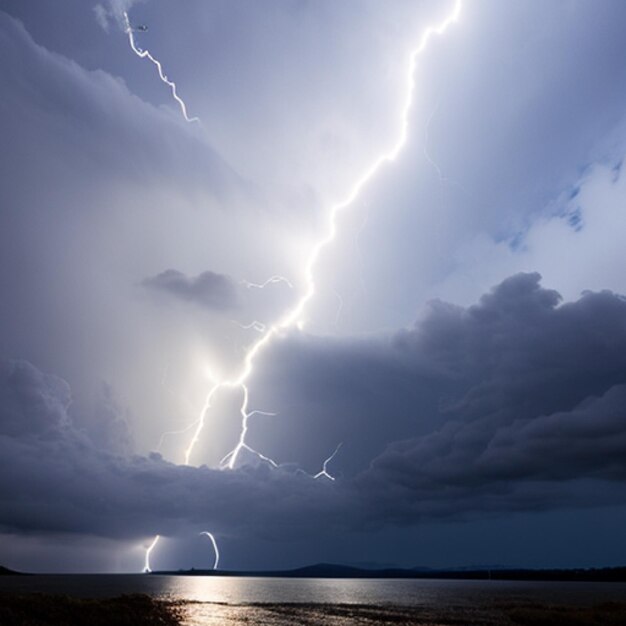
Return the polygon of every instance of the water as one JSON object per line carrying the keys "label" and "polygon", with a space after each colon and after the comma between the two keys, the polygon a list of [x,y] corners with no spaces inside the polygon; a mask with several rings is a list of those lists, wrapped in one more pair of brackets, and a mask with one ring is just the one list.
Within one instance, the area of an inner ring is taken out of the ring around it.
{"label": "water", "polygon": [[[577,583],[501,581],[334,579],[285,579],[277,578],[132,575],[40,575],[29,577],[0,577],[0,591],[61,593],[85,597],[104,597],[132,593],[144,593],[164,600],[187,601],[185,623],[191,626],[249,623],[278,624],[343,624],[372,623],[386,619],[401,606],[407,609],[393,616],[405,623],[425,623],[415,616],[445,624],[446,615],[452,620],[462,618],[466,624],[505,624],[513,622],[502,621],[494,607],[540,604],[586,606],[606,602],[626,602],[626,583]],[[369,611],[367,620],[363,622],[363,611]]]}
{"label": "water", "polygon": [[544,602],[584,605],[597,602],[614,601],[626,602],[626,583],[548,582],[503,581],[360,579],[310,579],[198,576],[122,575],[39,575],[19,577],[0,577],[0,591],[60,593],[84,597],[105,597],[133,593],[144,593],[161,599],[233,604],[272,603],[385,604],[439,606],[453,603],[471,605],[489,600],[503,601]]}

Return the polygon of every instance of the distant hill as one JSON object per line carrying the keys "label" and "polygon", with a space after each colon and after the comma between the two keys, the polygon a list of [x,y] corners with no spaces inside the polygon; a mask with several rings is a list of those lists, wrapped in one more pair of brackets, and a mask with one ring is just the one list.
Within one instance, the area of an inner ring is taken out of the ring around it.
{"label": "distant hill", "polygon": [[0,576],[5,576],[9,575],[13,576],[18,575],[26,575],[22,573],[14,571],[2,566],[0,566]]}
{"label": "distant hill", "polygon": [[213,576],[293,578],[349,578],[372,579],[454,579],[481,580],[512,580],[567,581],[626,582],[626,567],[590,569],[586,568],[566,569],[469,569],[442,570],[420,568],[410,569],[397,568],[379,569],[365,569],[337,564],[321,563],[290,570],[258,571],[199,570],[157,571],[151,573],[155,575]]}

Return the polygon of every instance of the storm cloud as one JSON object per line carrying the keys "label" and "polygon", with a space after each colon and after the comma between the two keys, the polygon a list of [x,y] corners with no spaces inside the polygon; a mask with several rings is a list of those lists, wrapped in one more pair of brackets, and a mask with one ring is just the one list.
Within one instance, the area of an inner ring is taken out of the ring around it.
{"label": "storm cloud", "polygon": [[[386,342],[316,347],[317,339],[286,341],[262,386],[280,382],[294,398],[317,398],[314,411],[306,410],[309,421],[321,420],[329,437],[344,441],[352,460],[338,458],[336,467],[351,468],[360,481],[367,477],[407,489],[406,497],[426,508],[430,498],[454,487],[455,495],[446,502],[450,513],[481,506],[480,489],[501,489],[512,495],[517,484],[536,485],[538,494],[550,482],[589,480],[623,481],[623,436],[626,417],[622,402],[626,380],[626,298],[608,291],[585,294],[576,302],[561,303],[558,292],[540,286],[538,274],[522,274],[509,278],[473,306],[465,308],[436,301],[414,327],[391,335]],[[289,418],[272,422],[255,431],[255,441],[276,441]],[[305,435],[299,446],[288,439],[296,454],[308,459],[304,448],[311,435]],[[279,414],[293,415],[294,404],[278,405]],[[270,450],[280,457],[288,451],[276,444]],[[360,446],[370,453],[356,466]],[[398,441],[387,446],[383,442],[393,433]],[[301,372],[315,372],[307,378]],[[471,507],[465,499],[476,500]]]}
{"label": "storm cloud", "polygon": [[[588,293],[576,302],[560,304],[557,292],[542,288],[537,274],[520,275],[509,278],[469,309],[436,302],[414,328],[397,333],[376,358],[381,369],[392,358],[401,372],[418,386],[425,377],[449,397],[437,410],[436,426],[425,435],[389,442],[365,469],[336,481],[314,480],[289,463],[276,469],[263,463],[226,471],[173,465],[154,453],[150,456],[111,454],[74,425],[68,413],[71,397],[67,383],[24,362],[3,362],[1,388],[0,446],[6,470],[0,480],[0,497],[4,503],[1,525],[8,532],[78,533],[124,538],[142,537],[149,533],[173,534],[208,524],[219,533],[268,538],[314,535],[320,523],[341,533],[391,524],[409,525],[432,519],[456,519],[474,514],[604,505],[623,494],[626,469],[626,299],[610,292]],[[403,402],[417,424],[431,408],[414,397],[398,398],[394,387],[381,389],[391,407]],[[394,411],[376,416],[380,422],[394,422]],[[364,391],[372,384],[365,374],[360,379]],[[332,405],[349,406],[348,400],[332,399]],[[352,358],[359,360],[360,348],[355,341]],[[321,368],[323,363],[308,363],[309,368]],[[360,411],[357,398],[352,410]]]}
{"label": "storm cloud", "polygon": [[184,301],[194,303],[209,309],[222,310],[236,308],[241,302],[237,283],[229,277],[222,274],[206,271],[194,277],[189,277],[176,269],[168,269],[155,276],[144,279],[141,283],[147,288],[165,293]]}
{"label": "storm cloud", "polygon": [[[595,562],[626,558],[613,533],[587,532],[580,515],[612,523],[624,515],[625,288],[623,236],[626,212],[623,2],[466,1],[459,21],[429,43],[416,68],[414,98],[406,120],[407,141],[397,159],[380,168],[336,221],[336,235],[307,269],[307,257],[326,233],[328,211],[398,137],[407,82],[407,60],[426,27],[451,9],[452,1],[363,0],[359,7],[330,0],[262,3],[190,0],[186,3],[121,0],[67,0],[61,4],[3,0],[0,12],[0,68],[2,72],[0,176],[0,551],[15,553],[14,567],[47,562],[54,568],[63,545],[84,546],[84,569],[89,569],[95,544],[129,557],[98,569],[140,570],[143,541],[153,533],[173,538],[208,529],[225,543],[225,564],[267,567],[322,558],[371,558],[408,564],[414,559],[454,565],[488,559],[517,566],[535,553],[537,565],[553,565],[553,542],[535,543],[549,525],[578,532]],[[241,436],[241,388],[224,388],[215,396],[189,466],[179,465],[214,380],[235,380],[247,365],[250,418],[245,442],[277,462],[273,469],[248,450],[232,472],[215,469]],[[155,55],[198,121],[188,125],[153,65],[132,52],[120,21],[123,9],[140,29],[135,43]],[[291,328],[278,328],[248,362],[248,349],[307,292],[310,268],[315,292]],[[519,513],[538,532],[497,545],[502,529],[513,527]],[[328,468],[337,481],[310,479],[341,442]]]}

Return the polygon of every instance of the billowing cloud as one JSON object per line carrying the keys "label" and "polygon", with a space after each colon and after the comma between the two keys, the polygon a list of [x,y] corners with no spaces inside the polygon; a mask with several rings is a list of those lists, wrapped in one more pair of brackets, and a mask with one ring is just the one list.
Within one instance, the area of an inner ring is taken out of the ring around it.
{"label": "billowing cloud", "polygon": [[[388,443],[366,469],[337,481],[316,481],[288,463],[276,469],[262,463],[229,471],[173,465],[158,455],[128,456],[106,450],[75,427],[67,412],[70,396],[66,383],[23,362],[4,362],[1,370],[0,451],[6,471],[0,475],[0,499],[13,504],[2,508],[2,528],[14,532],[61,532],[132,538],[155,532],[175,534],[208,524],[221,533],[273,539],[314,534],[321,524],[338,532],[483,513],[607,504],[624,492],[626,427],[626,299],[609,292],[589,293],[576,302],[560,305],[557,292],[540,287],[538,275],[513,276],[467,309],[434,302],[428,315],[412,329],[398,333],[377,358],[381,365],[393,357],[402,373],[418,386],[424,376],[438,388],[456,391],[438,408],[437,423],[427,434]],[[406,407],[417,422],[423,416],[419,398],[408,397]],[[397,389],[389,387],[380,390],[398,411]],[[392,412],[374,417],[380,422],[392,422],[397,416]],[[361,349],[355,344],[352,357],[358,362]],[[366,389],[372,382],[363,374],[360,384]],[[308,363],[310,368],[322,367],[321,361]]]}
{"label": "billowing cloud", "polygon": [[142,283],[145,287],[168,294],[178,299],[200,305],[209,309],[222,310],[235,308],[241,303],[237,283],[228,276],[210,271],[206,271],[194,277],[189,277],[176,269],[168,269],[155,276],[144,279]]}
{"label": "billowing cloud", "polygon": [[5,360],[0,363],[0,402],[2,406],[1,430],[3,434],[11,437],[47,435],[62,429],[69,424],[67,410],[71,401],[71,392],[68,384],[60,378],[44,374],[29,363],[24,361],[11,362]]}
{"label": "billowing cloud", "polygon": [[[626,379],[626,298],[608,291],[584,294],[578,301],[561,304],[558,292],[540,287],[538,274],[522,274],[509,278],[473,306],[465,308],[436,301],[414,327],[392,335],[386,342],[335,343],[303,338],[284,341],[259,389],[280,385],[287,398],[274,407],[279,416],[254,428],[252,441],[278,458],[302,458],[312,463],[309,447],[321,453],[311,429],[322,423],[326,448],[336,439],[345,442],[334,469],[345,472],[361,485],[380,485],[379,496],[386,501],[386,492],[396,493],[396,504],[408,507],[407,518],[432,513],[457,515],[468,511],[550,506],[570,498],[572,502],[595,502],[601,491],[594,495],[581,485],[587,481],[604,480],[618,490],[624,471],[622,455],[626,413],[621,405]],[[292,431],[281,446],[281,434],[293,420],[303,435],[298,438]],[[295,417],[300,405],[306,418]]]}
{"label": "billowing cloud", "polygon": [[[266,466],[244,468],[234,472],[171,465],[156,454],[146,457],[115,454],[108,451],[97,437],[89,438],[73,425],[68,413],[69,398],[67,385],[57,377],[43,374],[27,362],[2,362],[0,449],[4,470],[0,479],[0,501],[15,500],[11,506],[2,507],[1,527],[8,531],[56,533],[81,533],[123,538],[142,536],[156,528],[161,532],[177,533],[210,522],[224,531],[265,533],[275,536],[283,518],[286,525],[298,519],[298,525],[310,526],[300,516],[307,511],[310,518],[318,505],[323,505],[329,495],[327,486],[289,468],[275,471]],[[257,521],[252,521],[246,513],[254,510]],[[288,500],[280,499],[281,492],[291,494]],[[259,519],[266,519],[266,529],[257,523]]]}
{"label": "billowing cloud", "polygon": [[440,410],[444,425],[425,436],[391,444],[366,473],[384,484],[392,483],[420,502],[436,501],[438,512],[462,514],[475,509],[549,507],[553,497],[555,504],[571,498],[577,504],[597,501],[586,481],[607,481],[620,490],[626,471],[623,455],[626,431],[626,412],[623,401],[626,393],[626,299],[610,292],[588,293],[577,302],[560,305],[558,293],[540,287],[537,274],[521,274],[507,280],[475,306],[465,309],[437,303],[423,324],[398,336],[400,350],[420,353],[445,377],[457,379],[458,395]]}
{"label": "billowing cloud", "polygon": [[[278,461],[277,471],[248,456],[235,471],[211,470],[239,438],[241,389],[218,393],[191,461],[208,467],[178,467],[190,431],[163,439],[162,456],[151,454],[164,431],[183,431],[198,418],[211,379],[236,375],[259,330],[280,318],[304,290],[302,269],[331,202],[344,198],[359,175],[397,137],[408,55],[427,22],[447,11],[452,2],[365,1],[357,12],[349,2],[250,3],[168,3],[101,0],[96,8],[80,0],[35,4],[10,0],[0,13],[0,67],[4,81],[0,110],[0,288],[5,306],[0,307],[0,520],[5,531],[55,546],[59,535],[102,542],[207,529],[236,538],[294,537],[294,556],[314,533],[371,529],[506,513],[623,502],[624,299],[624,179],[624,3],[466,2],[461,20],[420,58],[405,150],[369,182],[358,201],[340,216],[336,238],[315,264],[316,293],[304,312],[305,330],[279,333],[255,358],[248,407],[276,414],[251,417],[247,442]],[[201,123],[187,124],[152,66],[133,54],[117,24],[131,4],[131,23],[149,25],[136,44],[154,51]],[[313,481],[298,469],[314,474],[341,441],[341,449],[328,468],[338,481]],[[246,289],[280,273],[294,285],[269,283],[266,289]],[[400,539],[389,530],[381,552]],[[555,291],[539,286],[538,269]]]}

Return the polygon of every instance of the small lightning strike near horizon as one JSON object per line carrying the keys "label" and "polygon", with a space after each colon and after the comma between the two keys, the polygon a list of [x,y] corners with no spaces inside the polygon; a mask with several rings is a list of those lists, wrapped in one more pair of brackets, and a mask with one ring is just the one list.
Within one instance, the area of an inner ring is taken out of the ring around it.
{"label": "small lightning strike near horizon", "polygon": [[214,553],[214,559],[213,570],[217,570],[219,563],[220,555],[217,543],[215,538],[212,532],[204,531],[199,534],[208,537],[211,541]]}
{"label": "small lightning strike near horizon", "polygon": [[146,550],[145,556],[145,560],[144,564],[143,573],[151,573],[152,571],[150,561],[151,554],[153,550],[157,544],[160,539],[160,535],[156,535],[151,543]]}

